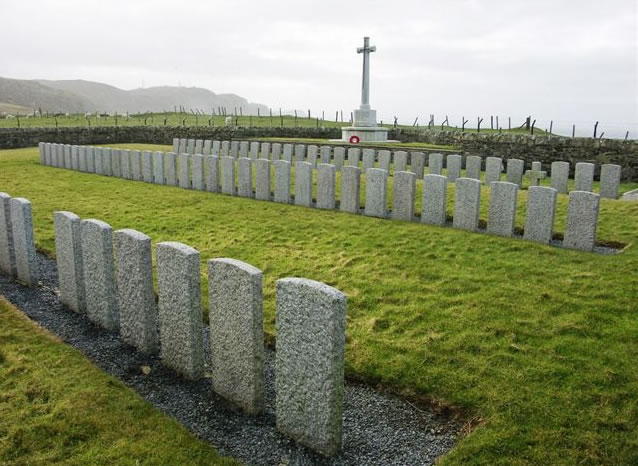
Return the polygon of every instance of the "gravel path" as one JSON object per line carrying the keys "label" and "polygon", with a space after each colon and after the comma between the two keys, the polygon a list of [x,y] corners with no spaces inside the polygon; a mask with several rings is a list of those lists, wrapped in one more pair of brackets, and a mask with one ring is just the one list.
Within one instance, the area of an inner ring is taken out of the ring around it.
{"label": "gravel path", "polygon": [[[116,377],[162,411],[175,418],[196,435],[213,445],[221,454],[231,456],[246,464],[263,465],[420,465],[431,464],[440,456],[453,447],[462,427],[461,422],[419,409],[401,399],[382,394],[367,386],[346,383],[344,403],[344,447],[340,456],[330,459],[326,459],[291,441],[275,429],[274,394],[274,351],[266,350],[266,400],[264,413],[255,419],[238,411],[212,392],[208,380],[188,382],[162,366],[158,358],[145,356],[122,344],[117,334],[103,330],[90,323],[86,317],[75,313],[60,304],[57,294],[57,272],[55,262],[38,253],[40,288],[33,289],[20,285],[7,276],[0,274],[0,293],[32,319],[82,352],[101,369]],[[142,366],[148,366],[151,372],[146,376],[142,371]],[[207,341],[209,332],[206,326],[204,333]]]}

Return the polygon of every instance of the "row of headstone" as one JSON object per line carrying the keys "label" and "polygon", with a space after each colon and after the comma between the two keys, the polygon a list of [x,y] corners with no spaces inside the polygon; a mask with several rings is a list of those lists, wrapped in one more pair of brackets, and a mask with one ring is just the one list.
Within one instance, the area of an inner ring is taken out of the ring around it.
{"label": "row of headstone", "polygon": [[[351,148],[297,144],[287,144],[251,141],[213,141],[175,138],[173,142],[173,152],[208,155],[231,156],[235,158],[268,159],[274,161],[281,159],[291,162],[307,161],[316,167],[318,163],[333,163],[338,171],[345,165],[362,166],[364,173],[370,168],[381,168],[390,173],[392,168],[396,172],[409,170],[416,174],[418,179],[422,179],[425,173],[426,161],[426,154],[422,152],[414,152]],[[496,157],[486,157],[484,164],[481,156],[470,155],[465,158],[465,178],[481,179],[482,167],[485,166],[485,184],[501,180],[504,169],[503,159]],[[520,159],[506,159],[505,180],[522,188],[524,175],[529,178],[531,186],[540,185],[540,180],[547,177],[547,172],[542,170],[542,162],[532,162],[532,168],[525,171],[525,161]],[[444,164],[448,181],[453,182],[463,176],[463,156],[456,154],[450,154],[445,157],[439,153],[430,153],[427,158],[428,174],[442,174]],[[621,175],[621,166],[614,164],[602,164],[600,175],[600,196],[606,198],[617,199]],[[595,166],[591,163],[577,163],[575,167],[574,191],[586,191],[593,192],[594,172]],[[551,185],[560,193],[568,194],[570,166],[569,162],[552,162],[551,167]]]}
{"label": "row of headstone", "polygon": [[[442,226],[446,224],[446,205],[448,176],[429,174],[424,176],[422,207],[419,218],[415,212],[416,174],[406,171],[395,171],[392,188],[392,208],[388,212],[388,171],[378,168],[369,168],[365,174],[365,206],[361,209],[360,196],[362,170],[356,166],[345,165],[341,171],[341,196],[338,203],[336,197],[336,165],[319,163],[316,172],[316,200],[313,196],[314,170],[310,162],[296,162],[294,173],[294,198],[291,194],[292,178],[292,164],[285,160],[252,159],[243,157],[236,160],[230,156],[219,157],[210,155],[142,152],[142,157],[130,157],[137,152],[108,149],[111,164],[120,157],[120,166],[128,167],[121,173],[126,179],[128,173],[141,171],[145,175],[131,178],[148,182],[177,185],[183,188],[219,192],[229,195],[323,209],[338,209],[345,212],[395,220],[414,221]],[[570,192],[567,228],[563,246],[576,249],[593,250],[598,218],[599,195],[584,196],[582,191]],[[549,244],[552,239],[557,189],[533,185],[528,192],[528,206],[524,238]],[[487,232],[504,236],[514,236],[518,184],[492,180]],[[481,180],[462,177],[456,180],[456,189],[452,227],[478,232]],[[104,159],[105,149],[93,148],[93,156],[97,166],[105,167]],[[137,170],[128,170],[130,162],[138,165]],[[588,238],[585,242],[572,239],[584,235]],[[270,188],[274,180],[274,191]]]}
{"label": "row of headstone", "polygon": [[0,192],[0,270],[6,274],[15,277],[20,281],[31,287],[36,286],[38,282],[38,273],[34,235],[31,203],[25,198],[14,198],[4,192]]}
{"label": "row of headstone", "polygon": [[[137,230],[125,229],[113,232],[109,224],[93,219],[82,220],[72,212],[54,212],[55,239],[61,301],[76,312],[85,313],[92,322],[109,330],[118,330],[123,341],[148,354],[159,353],[163,363],[188,379],[203,379],[205,362],[200,281],[200,253],[191,247],[177,242],[163,242],[156,245],[158,299],[156,304],[154,291],[151,238]],[[341,449],[342,435],[346,296],[336,289],[315,281],[297,278],[285,278],[276,282],[276,420],[279,431],[325,455],[333,455]],[[264,407],[264,352],[262,271],[250,265],[234,259],[221,258],[208,261],[211,378],[214,391],[249,414],[258,415]]]}

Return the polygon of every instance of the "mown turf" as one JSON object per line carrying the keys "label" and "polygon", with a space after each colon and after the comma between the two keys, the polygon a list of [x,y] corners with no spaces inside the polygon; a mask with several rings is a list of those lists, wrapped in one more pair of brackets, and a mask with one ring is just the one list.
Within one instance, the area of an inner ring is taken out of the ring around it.
{"label": "mown turf", "polygon": [[81,353],[62,343],[33,323],[0,297],[0,418],[0,465],[93,464],[237,464],[232,460],[219,456],[211,446],[197,439],[176,421],[160,413],[132,391],[88,362]]}
{"label": "mown turf", "polygon": [[[454,230],[276,204],[97,176],[39,166],[36,148],[0,152],[0,190],[32,200],[37,243],[46,251],[54,250],[52,211],[69,209],[84,218],[97,217],[117,228],[135,228],[150,235],[154,241],[179,241],[195,247],[202,253],[202,286],[206,293],[205,259],[232,256],[264,270],[265,331],[274,336],[274,281],[285,276],[299,276],[323,281],[344,291],[348,296],[346,370],[349,375],[390,386],[398,391],[461,408],[466,415],[482,421],[444,460],[449,464],[638,464],[638,379],[634,355],[638,353],[638,255],[635,244],[638,227],[638,203],[602,200],[598,238],[628,244],[623,253],[607,256],[566,250],[528,242]],[[555,230],[564,230],[567,197],[560,195]],[[518,224],[523,225],[526,192],[520,192]],[[482,219],[486,218],[489,191],[483,190]],[[447,214],[452,214],[453,185]],[[624,191],[636,184],[623,184]]]}

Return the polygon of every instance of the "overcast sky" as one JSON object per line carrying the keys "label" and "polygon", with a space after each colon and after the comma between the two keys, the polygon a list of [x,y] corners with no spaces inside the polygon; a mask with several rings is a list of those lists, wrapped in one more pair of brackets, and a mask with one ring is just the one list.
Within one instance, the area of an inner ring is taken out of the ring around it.
{"label": "overcast sky", "polygon": [[337,109],[348,113],[360,104],[361,56],[355,53],[366,34],[377,48],[371,59],[371,105],[385,122],[396,115],[401,123],[425,122],[432,113],[437,123],[448,114],[452,124],[459,124],[462,114],[475,126],[477,116],[499,115],[501,126],[506,126],[509,115],[517,125],[529,113],[545,128],[553,118],[555,127],[576,128],[589,134],[595,120],[600,120],[600,129],[617,136],[629,129],[638,138],[638,0],[483,0],[411,1],[341,0],[301,1],[87,0],[0,0],[2,18],[0,76],[13,78],[80,79],[100,81],[126,89],[164,85],[202,86],[218,93],[234,93],[276,109],[312,109],[313,115],[324,110],[331,119]]}

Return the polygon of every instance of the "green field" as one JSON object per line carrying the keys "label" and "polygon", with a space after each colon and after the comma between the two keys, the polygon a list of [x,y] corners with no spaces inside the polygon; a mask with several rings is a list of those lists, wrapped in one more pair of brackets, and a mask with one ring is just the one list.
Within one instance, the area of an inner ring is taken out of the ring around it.
{"label": "green field", "polygon": [[[83,114],[74,114],[55,117],[45,115],[41,117],[24,117],[8,119],[0,118],[0,128],[51,127],[90,126],[199,126],[224,126],[226,117],[187,113],[152,113],[131,115],[127,118],[123,115],[96,118],[94,111],[92,116],[88,118]],[[245,127],[251,126],[262,127],[333,127],[350,126],[349,115],[344,114],[345,122],[330,120],[335,114],[325,114],[325,120],[319,115],[311,115],[309,119],[306,114],[299,114],[298,119],[290,115],[256,116],[243,116],[233,117],[233,125]],[[399,124],[398,127],[404,129],[421,129],[428,128],[423,126],[415,127],[411,125]],[[524,129],[514,128],[510,130],[504,129],[503,132],[516,133],[530,133]],[[548,133],[537,127],[533,134],[541,135]],[[467,125],[464,132],[476,132],[476,129]],[[445,126],[443,129],[460,131],[459,127]],[[392,128],[392,122],[381,122],[386,128]],[[498,130],[491,130],[483,127],[480,132],[495,132]],[[442,129],[440,124],[432,129]]]}
{"label": "green field", "polygon": [[[382,386],[397,393],[458,412],[475,428],[443,459],[445,464],[638,464],[638,314],[638,252],[635,245],[638,228],[638,203],[602,200],[598,240],[626,244],[622,252],[608,256],[561,249],[523,241],[416,224],[297,207],[79,173],[38,165],[37,148],[0,151],[0,190],[32,200],[37,245],[45,252],[54,252],[52,212],[69,209],[84,218],[100,218],[116,228],[134,228],[151,236],[154,241],[179,241],[199,249],[202,257],[202,289],[206,298],[205,260],[218,257],[232,257],[252,264],[264,271],[265,329],[269,342],[274,336],[274,282],[281,277],[298,276],[322,281],[348,294],[346,376]],[[555,231],[564,232],[567,196],[559,195]],[[526,191],[520,191],[517,226],[524,224]],[[489,191],[482,190],[481,219],[486,219]],[[121,145],[117,147],[163,150],[168,146]],[[448,215],[452,214],[453,185],[449,187]],[[638,187],[637,183],[625,183],[622,191]],[[418,183],[417,212],[422,202]]]}

